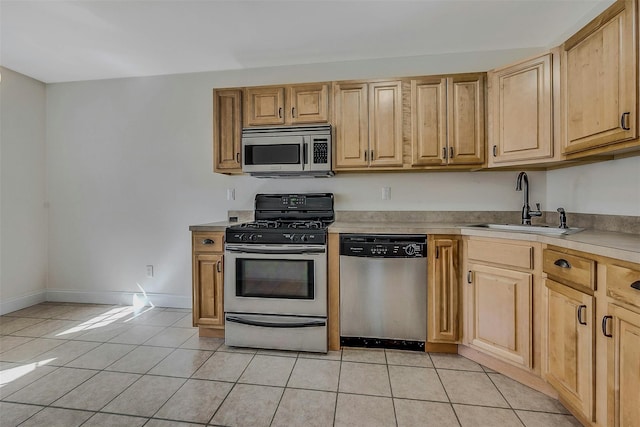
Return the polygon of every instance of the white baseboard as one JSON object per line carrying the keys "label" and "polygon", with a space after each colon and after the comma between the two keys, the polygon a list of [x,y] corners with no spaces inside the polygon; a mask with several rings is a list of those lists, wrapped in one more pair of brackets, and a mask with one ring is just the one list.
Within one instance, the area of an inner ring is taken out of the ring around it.
{"label": "white baseboard", "polygon": [[0,315],[4,315],[21,309],[29,307],[33,305],[41,303],[46,301],[46,291],[42,290],[23,296],[11,298],[4,300],[0,301]]}
{"label": "white baseboard", "polygon": [[[132,305],[134,296],[142,297],[142,293],[128,292],[93,291],[57,290],[46,290],[46,301],[55,302],[87,303],[100,304],[109,304]],[[180,295],[155,293],[147,293],[146,295],[149,302],[157,307],[184,308],[188,309],[192,308],[192,297]]]}

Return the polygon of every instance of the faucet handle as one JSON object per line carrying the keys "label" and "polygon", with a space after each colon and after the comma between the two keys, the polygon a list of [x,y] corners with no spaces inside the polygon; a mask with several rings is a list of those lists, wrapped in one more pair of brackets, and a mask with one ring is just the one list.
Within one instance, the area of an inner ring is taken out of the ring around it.
{"label": "faucet handle", "polygon": [[557,211],[560,215],[559,216],[559,222],[560,220],[559,228],[563,229],[567,229],[568,227],[566,223],[566,213],[564,208],[561,207],[557,209]]}
{"label": "faucet handle", "polygon": [[536,203],[536,210],[531,210],[529,213],[530,216],[535,217],[540,217],[542,216],[541,207],[540,203]]}
{"label": "faucet handle", "polygon": [[540,203],[536,203],[536,210],[540,212],[541,210],[541,205]]}

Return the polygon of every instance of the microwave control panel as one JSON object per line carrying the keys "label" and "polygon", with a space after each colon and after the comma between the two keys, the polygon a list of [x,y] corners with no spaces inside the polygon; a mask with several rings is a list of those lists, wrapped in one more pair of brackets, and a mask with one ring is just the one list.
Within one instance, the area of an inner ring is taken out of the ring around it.
{"label": "microwave control panel", "polygon": [[328,164],[328,143],[326,140],[320,141],[316,140],[313,145],[313,164]]}

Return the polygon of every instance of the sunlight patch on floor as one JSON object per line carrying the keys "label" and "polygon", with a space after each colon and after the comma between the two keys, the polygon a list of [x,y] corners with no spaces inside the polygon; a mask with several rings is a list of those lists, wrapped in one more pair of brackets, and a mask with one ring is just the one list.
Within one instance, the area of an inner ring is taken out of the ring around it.
{"label": "sunlight patch on floor", "polygon": [[45,360],[11,368],[0,371],[0,388],[21,377],[33,371],[37,368],[49,364],[57,358],[51,358]]}

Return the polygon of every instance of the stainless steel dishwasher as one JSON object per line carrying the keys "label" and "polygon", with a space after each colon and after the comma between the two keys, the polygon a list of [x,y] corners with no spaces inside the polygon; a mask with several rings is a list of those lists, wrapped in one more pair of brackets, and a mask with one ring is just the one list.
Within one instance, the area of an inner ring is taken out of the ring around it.
{"label": "stainless steel dishwasher", "polygon": [[340,234],[340,325],[341,345],[350,346],[379,347],[424,350],[427,324],[426,315],[427,299],[426,295],[427,283],[426,235],[355,234]]}

